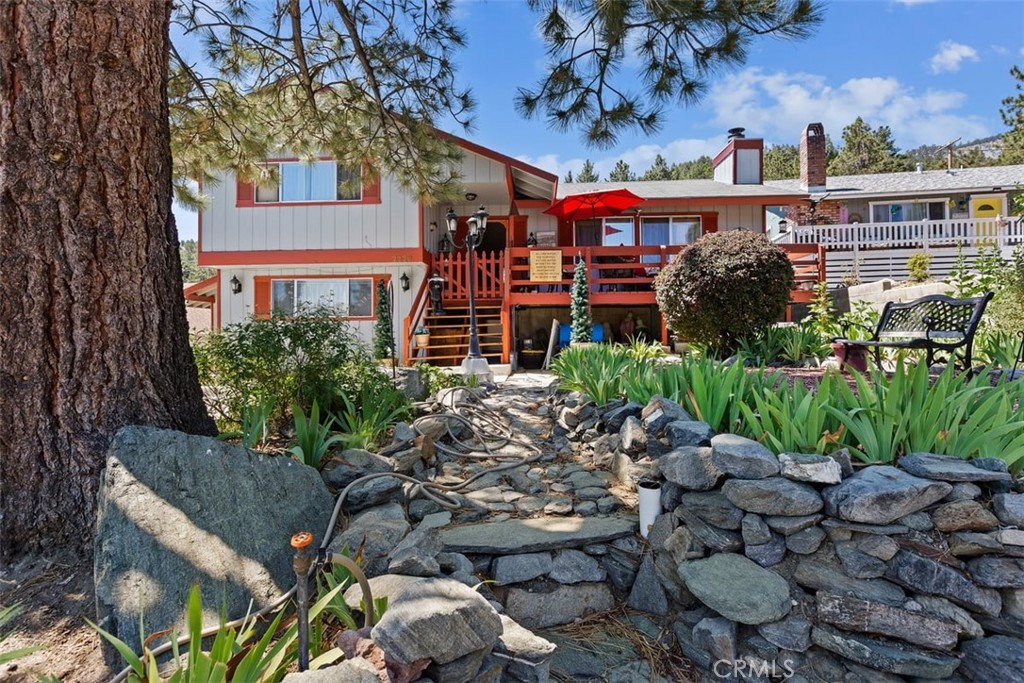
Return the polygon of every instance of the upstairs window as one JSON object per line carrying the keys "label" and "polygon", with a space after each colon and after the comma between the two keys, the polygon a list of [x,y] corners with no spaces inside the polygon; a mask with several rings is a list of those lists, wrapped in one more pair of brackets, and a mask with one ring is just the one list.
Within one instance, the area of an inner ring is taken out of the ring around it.
{"label": "upstairs window", "polygon": [[255,203],[292,202],[355,201],[362,200],[361,170],[349,168],[333,161],[319,161],[312,163],[298,162],[276,162],[279,181],[277,185],[258,185],[255,189]]}
{"label": "upstairs window", "polygon": [[271,286],[272,312],[287,315],[293,315],[305,309],[323,307],[333,310],[341,317],[356,318],[370,318],[373,314],[373,278],[317,278],[313,279],[273,279]]}

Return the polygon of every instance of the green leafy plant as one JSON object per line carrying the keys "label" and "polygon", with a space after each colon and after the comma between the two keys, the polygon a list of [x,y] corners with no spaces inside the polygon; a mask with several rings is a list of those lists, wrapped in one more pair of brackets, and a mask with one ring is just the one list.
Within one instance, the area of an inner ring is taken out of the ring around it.
{"label": "green leafy plant", "polygon": [[374,391],[366,387],[360,395],[358,405],[346,395],[340,395],[344,407],[337,418],[342,434],[338,437],[346,448],[366,449],[375,446],[391,425],[409,417],[410,411],[408,399],[399,391],[391,386]]}
{"label": "green leafy plant", "polygon": [[929,279],[932,258],[930,254],[925,252],[918,252],[910,256],[907,260],[906,265],[911,281],[916,282],[923,282]]}
{"label": "green leafy plant", "polygon": [[835,448],[841,435],[841,422],[826,407],[831,406],[839,408],[842,400],[834,385],[836,381],[831,374],[825,374],[815,392],[807,390],[801,383],[791,387],[785,384],[776,385],[771,391],[757,390],[751,392],[753,406],[748,402],[741,403],[740,407],[743,417],[742,433],[763,443],[775,452],[823,453]]}
{"label": "green leafy plant", "polygon": [[382,279],[377,281],[376,290],[376,320],[374,324],[373,341],[373,353],[375,358],[380,359],[389,358],[395,356],[396,346],[394,335],[390,293],[386,282]]}
{"label": "green leafy plant", "polygon": [[428,395],[436,395],[439,390],[464,386],[465,382],[462,376],[458,373],[447,370],[441,367],[430,365],[426,363],[420,363],[415,366],[420,373],[421,380],[424,384]]}
{"label": "green leafy plant", "polygon": [[987,309],[991,323],[1000,330],[1007,332],[1017,332],[1024,329],[1024,246],[1018,245],[1014,250],[1009,262],[1001,271],[998,287],[991,291],[996,291],[996,295]]}
{"label": "green leafy plant", "polygon": [[679,253],[656,277],[655,286],[657,302],[669,326],[688,340],[696,340],[709,345],[719,353],[736,349],[740,339],[756,334],[784,317],[794,279],[793,269],[787,254],[759,233],[746,230],[731,230],[705,235]]}
{"label": "green leafy plant", "polygon": [[256,447],[256,445],[265,446],[269,436],[269,430],[268,421],[275,408],[276,400],[273,396],[261,398],[252,403],[248,403],[243,407],[241,417],[241,430],[221,433],[218,438],[222,440],[233,439],[241,439],[244,446],[251,449]]}
{"label": "green leafy plant", "polygon": [[605,405],[622,394],[622,374],[626,368],[634,362],[626,347],[609,344],[591,346],[570,346],[562,350],[552,364],[552,372],[559,377],[564,388],[582,393],[599,405]]}
{"label": "green leafy plant", "polygon": [[754,334],[740,339],[737,348],[737,354],[742,358],[760,365],[766,365],[776,362],[782,354],[789,335],[789,328],[772,326],[760,330]]}
{"label": "green leafy plant", "polygon": [[[129,667],[128,683],[248,683],[278,683],[297,659],[298,628],[294,622],[287,627],[281,627],[285,611],[279,611],[259,639],[255,638],[259,630],[257,619],[246,618],[238,628],[229,628],[223,621],[215,634],[209,652],[202,649],[202,632],[203,610],[199,586],[195,585],[190,591],[186,609],[187,624],[189,636],[187,658],[183,660],[177,644],[177,632],[171,632],[172,653],[170,667],[160,666],[144,641],[142,645],[143,656],[139,656],[124,642],[91,622],[90,626],[111,643]],[[341,586],[319,598],[309,609],[310,623],[315,624],[329,602],[336,599]],[[342,654],[335,648],[310,661],[310,670],[316,670],[339,659]]]}
{"label": "green leafy plant", "polygon": [[647,342],[633,338],[626,347],[628,356],[634,361],[641,363],[650,363],[663,360],[667,355],[663,346],[658,342]]}
{"label": "green leafy plant", "polygon": [[591,342],[593,333],[592,328],[592,320],[589,302],[589,290],[587,269],[585,261],[582,257],[579,257],[575,266],[570,295],[571,343],[578,343]]}
{"label": "green leafy plant", "polygon": [[[15,604],[7,607],[0,607],[0,646],[13,634],[13,630],[9,629],[10,624],[23,612],[19,604]],[[0,653],[0,665],[14,661],[30,654],[38,650],[38,647],[24,647]]]}
{"label": "green leafy plant", "polygon": [[975,353],[974,357],[989,366],[997,368],[1009,369],[1014,366],[1020,349],[1021,339],[1018,335],[998,329],[982,329],[977,332],[974,342]]}
{"label": "green leafy plant", "polygon": [[308,418],[300,405],[296,404],[293,408],[295,419],[296,444],[289,449],[298,461],[315,468],[319,470],[325,456],[333,444],[343,441],[343,437],[337,434],[331,435],[331,429],[335,421],[331,416],[321,423],[319,404],[314,399]]}

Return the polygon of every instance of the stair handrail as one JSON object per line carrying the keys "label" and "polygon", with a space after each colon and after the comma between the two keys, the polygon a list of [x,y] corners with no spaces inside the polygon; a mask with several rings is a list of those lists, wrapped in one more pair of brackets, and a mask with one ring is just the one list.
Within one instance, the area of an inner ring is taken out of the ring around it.
{"label": "stair handrail", "polygon": [[403,322],[403,334],[404,354],[403,363],[410,364],[415,352],[414,338],[412,333],[423,321],[426,309],[427,298],[423,296],[427,292],[429,285],[429,277],[424,277],[421,283],[409,313],[405,318]]}

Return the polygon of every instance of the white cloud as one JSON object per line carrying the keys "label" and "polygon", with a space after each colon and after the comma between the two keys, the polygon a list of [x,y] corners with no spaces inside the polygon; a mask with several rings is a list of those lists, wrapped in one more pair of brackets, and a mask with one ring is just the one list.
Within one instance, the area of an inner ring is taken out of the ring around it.
{"label": "white cloud", "polygon": [[959,70],[962,61],[966,60],[973,61],[979,61],[978,53],[973,47],[953,41],[948,40],[942,42],[937,53],[930,59],[930,66],[932,73],[937,74],[944,72],[955,72]]}
{"label": "white cloud", "polygon": [[930,4],[939,0],[895,0],[896,3],[910,6],[911,5]]}
{"label": "white cloud", "polygon": [[826,77],[808,73],[766,72],[758,68],[749,68],[725,78],[712,88],[706,102],[713,123],[722,129],[737,126],[747,127],[748,135],[764,137],[769,143],[796,144],[803,129],[809,122],[822,122],[827,133],[838,143],[844,127],[860,116],[872,126],[889,125],[900,148],[912,148],[925,143],[933,144],[961,136],[968,139],[989,135],[990,131],[979,117],[957,114],[967,97],[958,91],[928,89],[922,92],[891,77],[863,77],[850,79],[838,85],[831,85]]}

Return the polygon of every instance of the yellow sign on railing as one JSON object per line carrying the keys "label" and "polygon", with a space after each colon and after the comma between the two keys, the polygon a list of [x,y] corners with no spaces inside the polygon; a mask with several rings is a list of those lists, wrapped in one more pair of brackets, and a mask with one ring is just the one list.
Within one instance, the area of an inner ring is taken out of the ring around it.
{"label": "yellow sign on railing", "polygon": [[529,258],[530,270],[530,282],[560,282],[563,276],[562,267],[562,250],[532,250]]}

